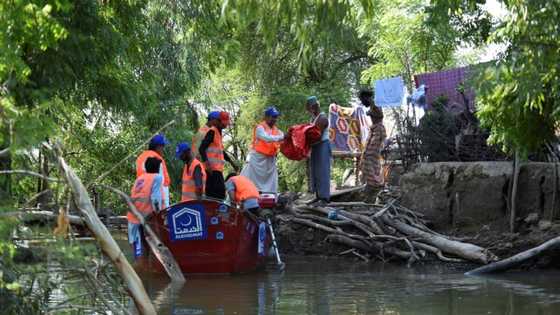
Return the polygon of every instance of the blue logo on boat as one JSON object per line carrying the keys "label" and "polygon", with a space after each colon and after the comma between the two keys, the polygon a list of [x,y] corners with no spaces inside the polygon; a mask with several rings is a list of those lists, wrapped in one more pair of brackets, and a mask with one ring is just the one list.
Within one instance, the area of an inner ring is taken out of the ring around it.
{"label": "blue logo on boat", "polygon": [[169,209],[167,217],[171,240],[198,240],[207,238],[207,230],[205,212],[204,207],[200,204],[192,204],[194,205],[183,206],[181,205],[175,206]]}
{"label": "blue logo on boat", "polygon": [[218,240],[222,240],[224,239],[224,235],[223,232],[217,232],[216,235],[216,239]]}
{"label": "blue logo on boat", "polygon": [[219,218],[215,216],[213,218],[212,216],[210,222],[212,225],[216,225],[219,224]]}
{"label": "blue logo on boat", "polygon": [[228,212],[228,208],[227,205],[223,204],[222,204],[218,207],[218,211],[222,213],[226,213]]}

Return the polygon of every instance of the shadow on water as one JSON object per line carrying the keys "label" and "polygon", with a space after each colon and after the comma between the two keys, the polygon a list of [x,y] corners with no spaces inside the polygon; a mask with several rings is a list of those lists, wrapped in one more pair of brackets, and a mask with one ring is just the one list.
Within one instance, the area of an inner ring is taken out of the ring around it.
{"label": "shadow on water", "polygon": [[401,266],[356,264],[347,260],[301,257],[288,257],[286,270],[280,274],[271,267],[267,272],[229,276],[189,276],[183,288],[175,288],[169,285],[167,278],[161,275],[145,275],[144,280],[159,314],[189,315],[194,314],[451,314],[502,314],[507,315],[530,314],[560,314],[560,273],[537,271],[529,273],[512,273],[496,277],[465,277],[462,273],[434,267],[418,267],[409,269]]}

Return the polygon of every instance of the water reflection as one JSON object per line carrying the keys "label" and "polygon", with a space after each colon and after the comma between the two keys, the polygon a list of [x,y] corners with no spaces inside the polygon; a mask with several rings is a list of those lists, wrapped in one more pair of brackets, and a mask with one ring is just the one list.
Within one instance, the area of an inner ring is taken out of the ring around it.
{"label": "water reflection", "polygon": [[190,276],[182,288],[171,287],[164,276],[145,276],[146,286],[160,314],[184,315],[189,314],[392,314],[502,314],[506,315],[531,314],[558,314],[560,310],[560,273],[550,272],[531,274],[510,274],[500,277],[464,277],[461,272],[449,272],[444,269],[438,270],[432,267],[408,269],[404,267],[358,264],[342,260],[315,258],[288,258],[285,272],[279,273],[271,269],[264,273],[230,276]]}

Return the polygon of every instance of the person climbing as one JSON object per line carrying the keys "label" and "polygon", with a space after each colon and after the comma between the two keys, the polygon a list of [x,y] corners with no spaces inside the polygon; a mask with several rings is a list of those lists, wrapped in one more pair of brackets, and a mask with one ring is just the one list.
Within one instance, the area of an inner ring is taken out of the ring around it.
{"label": "person climbing", "polygon": [[201,199],[205,192],[205,187],[207,176],[203,165],[198,159],[194,158],[189,144],[184,142],[178,144],[176,148],[176,158],[181,160],[184,162],[184,166],[182,174],[182,185],[181,202]]}
{"label": "person climbing", "polygon": [[[136,178],[131,191],[131,199],[135,206],[142,215],[146,216],[153,212],[159,211],[164,203],[162,196],[163,192],[163,177],[160,173],[160,168],[162,160],[155,157],[147,157],[143,166],[144,172]],[[144,249],[145,245],[142,228],[139,218],[133,213],[130,210],[127,214],[128,226],[128,237],[129,243],[133,246],[135,260],[147,253]]]}
{"label": "person climbing", "polygon": [[159,172],[163,177],[163,204],[159,205],[164,208],[169,207],[170,203],[169,198],[169,193],[170,179],[167,168],[166,163],[163,157],[164,153],[164,147],[169,144],[164,135],[158,134],[151,139],[149,143],[148,150],[143,151],[138,157],[136,161],[136,178],[146,172],[145,167],[146,160],[151,157],[159,159],[161,162],[161,167]]}
{"label": "person climbing", "polygon": [[372,122],[369,133],[366,146],[361,158],[362,174],[363,180],[366,184],[366,195],[376,199],[378,191],[384,187],[384,175],[383,175],[381,162],[382,158],[381,153],[386,136],[386,131],[383,122],[383,113],[381,109],[373,104],[368,112]]}
{"label": "person climbing", "polygon": [[204,163],[207,174],[206,188],[206,196],[221,199],[225,199],[225,186],[223,172],[226,160],[237,171],[238,167],[224,150],[222,135],[222,130],[226,128],[230,122],[229,113],[214,111],[209,114],[207,124],[201,128],[195,137],[193,142],[197,143],[201,139],[199,147],[197,144],[200,161]]}
{"label": "person climbing", "polygon": [[284,138],[284,134],[276,127],[277,120],[281,113],[273,106],[269,106],[264,113],[264,120],[257,125],[253,130],[253,138],[250,152],[246,164],[242,170],[241,175],[246,177],[252,181],[260,192],[272,193],[276,194],[278,190],[277,154],[279,150],[281,142]]}
{"label": "person climbing", "polygon": [[306,105],[306,110],[312,115],[311,122],[321,131],[321,137],[318,142],[311,144],[311,153],[309,161],[310,171],[310,181],[311,191],[315,193],[319,204],[323,205],[330,201],[331,157],[331,148],[329,138],[329,122],[326,114],[320,111],[320,104],[316,96],[311,96],[307,98]]}
{"label": "person climbing", "polygon": [[259,194],[256,186],[251,180],[244,176],[232,173],[227,176],[225,184],[228,195],[230,199],[233,203],[238,204],[242,206],[243,210],[249,211],[254,214],[258,214],[259,206],[258,202]]}

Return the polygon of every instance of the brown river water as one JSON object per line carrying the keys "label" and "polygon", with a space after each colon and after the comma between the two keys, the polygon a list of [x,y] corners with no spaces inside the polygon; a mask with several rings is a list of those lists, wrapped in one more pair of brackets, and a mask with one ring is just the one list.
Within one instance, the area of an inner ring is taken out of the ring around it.
{"label": "brown river water", "polygon": [[146,287],[160,314],[188,315],[197,314],[380,314],[387,315],[448,314],[452,315],[467,314],[502,314],[506,315],[529,314],[560,314],[560,272],[540,271],[509,273],[496,277],[468,277],[463,275],[463,270],[450,270],[444,265],[416,266],[410,268],[388,264],[369,264],[343,259],[311,257],[285,257],[286,267],[282,273],[270,266],[264,271],[250,274],[226,276],[187,276],[187,283],[181,288],[172,287],[164,275],[143,275]]}

